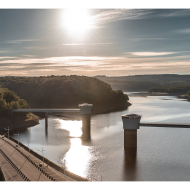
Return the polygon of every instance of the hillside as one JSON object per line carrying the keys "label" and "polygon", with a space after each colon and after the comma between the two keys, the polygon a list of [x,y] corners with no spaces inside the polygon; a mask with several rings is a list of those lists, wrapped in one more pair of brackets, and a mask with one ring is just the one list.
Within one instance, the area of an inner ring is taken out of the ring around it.
{"label": "hillside", "polygon": [[168,86],[164,86],[151,88],[147,91],[152,92],[160,92],[171,93],[175,93],[186,94],[190,89],[190,83],[185,83],[187,84],[176,85]]}
{"label": "hillside", "polygon": [[130,104],[128,101],[128,96],[121,91],[113,91],[110,85],[95,78],[91,77],[81,76],[60,76],[38,77],[0,77],[0,85],[11,90],[15,92],[22,98],[26,100],[28,104],[31,108],[78,108],[78,104],[85,103],[89,103],[93,104],[92,113],[102,113],[124,109],[126,109]]}
{"label": "hillside", "polygon": [[128,92],[142,91],[146,91],[150,89],[150,88],[164,86],[179,85],[190,82],[190,75],[186,75],[168,74],[162,74],[160,75],[142,75],[126,76],[114,77],[98,76],[94,76],[97,78],[111,85],[114,90],[120,90]]}

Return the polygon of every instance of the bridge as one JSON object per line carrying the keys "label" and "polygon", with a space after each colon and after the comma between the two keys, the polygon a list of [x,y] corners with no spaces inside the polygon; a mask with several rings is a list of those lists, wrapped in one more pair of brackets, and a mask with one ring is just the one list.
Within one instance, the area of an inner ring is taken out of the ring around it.
{"label": "bridge", "polygon": [[152,127],[164,127],[179,128],[190,128],[190,124],[180,124],[166,123],[154,123],[148,122],[150,123],[139,123],[139,126]]}
{"label": "bridge", "polygon": [[90,123],[91,117],[91,110],[93,105],[92,104],[84,103],[83,104],[79,104],[79,109],[55,109],[45,108],[37,109],[39,108],[23,109],[14,109],[11,111],[16,112],[41,112],[45,113],[45,123],[46,131],[47,133],[48,121],[48,113],[59,113],[57,112],[64,113],[80,113],[82,117],[82,130],[83,134],[82,135],[82,139],[86,141],[90,139],[91,137],[90,130],[91,132],[91,121]]}
{"label": "bridge", "polygon": [[16,112],[36,112],[36,113],[38,112],[45,113],[45,125],[47,129],[48,123],[48,113],[54,113],[52,112],[61,113],[59,112],[64,113],[80,113],[80,109],[51,109],[43,108],[41,109],[35,108],[31,109],[14,109],[11,111]]}
{"label": "bridge", "polygon": [[130,161],[136,159],[137,143],[137,130],[140,130],[140,127],[162,127],[179,128],[190,128],[190,124],[180,124],[162,123],[150,122],[144,123],[146,122],[142,123],[140,122],[141,118],[141,115],[133,114],[126,114],[121,116],[122,117],[124,133],[124,148],[126,152],[129,156],[130,157]]}
{"label": "bridge", "polygon": [[[21,143],[10,137],[9,136],[9,127],[8,130],[8,135],[0,135],[0,172],[2,171],[5,181],[88,181],[88,180],[74,174],[65,169],[58,166],[52,162],[38,154]],[[57,112],[66,113],[70,112],[71,113],[80,113],[82,117],[82,133],[83,131],[82,138],[84,140],[90,140],[90,126],[91,112],[92,104],[83,103],[79,105],[79,109],[49,109],[45,108],[41,109],[16,109],[11,111],[16,112],[45,112],[45,124],[46,130],[48,125],[48,113]]]}

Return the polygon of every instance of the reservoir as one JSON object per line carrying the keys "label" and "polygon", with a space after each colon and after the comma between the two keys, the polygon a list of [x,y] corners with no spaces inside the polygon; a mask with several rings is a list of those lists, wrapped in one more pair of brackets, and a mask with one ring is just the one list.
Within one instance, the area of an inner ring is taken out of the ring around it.
{"label": "reservoir", "polygon": [[[28,147],[29,140],[29,147],[40,154],[42,153],[37,150],[45,149],[44,156],[55,163],[61,166],[65,165],[69,171],[93,181],[182,181],[189,181],[190,171],[190,129],[145,127],[140,127],[137,132],[138,138],[138,144],[136,162],[130,165],[126,160],[126,156],[124,152],[123,140],[123,125],[121,115],[129,113],[133,113],[142,115],[141,122],[183,123],[190,123],[190,103],[172,96],[149,96],[145,97],[131,96],[129,92],[129,102],[133,104],[126,110],[106,114],[94,115],[91,118],[91,140],[88,142],[82,142],[81,137],[82,133],[81,129],[82,125],[82,121],[69,118],[61,117],[49,116],[48,121],[48,132],[45,131],[45,120],[41,119],[39,124],[24,131],[20,132],[19,140]],[[17,136],[12,135],[12,137],[18,140]]]}

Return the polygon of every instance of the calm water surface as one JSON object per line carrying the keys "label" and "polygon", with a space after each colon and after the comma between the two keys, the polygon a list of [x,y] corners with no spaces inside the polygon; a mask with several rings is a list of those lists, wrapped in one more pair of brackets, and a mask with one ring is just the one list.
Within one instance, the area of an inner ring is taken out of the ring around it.
{"label": "calm water surface", "polygon": [[[43,147],[45,150],[44,154],[48,159],[61,166],[65,165],[67,169],[74,173],[91,180],[116,181],[167,181],[178,180],[176,181],[190,180],[190,129],[159,128],[151,127],[141,127],[138,131],[138,145],[136,162],[132,164],[128,164],[124,152],[123,141],[123,127],[121,115],[128,113],[134,113],[142,115],[141,122],[155,122],[178,123],[190,123],[190,103],[170,96],[150,96],[146,97],[130,97],[131,106],[127,110],[106,114],[94,115],[91,119],[91,141],[83,143],[80,137],[82,133],[81,130],[82,124],[81,120],[72,120],[50,116],[48,120],[48,131],[45,133],[45,122],[43,118],[38,125],[20,133],[20,141],[24,144],[28,146],[28,140],[30,140],[29,147],[35,151]],[[14,139],[19,139],[15,135]]]}

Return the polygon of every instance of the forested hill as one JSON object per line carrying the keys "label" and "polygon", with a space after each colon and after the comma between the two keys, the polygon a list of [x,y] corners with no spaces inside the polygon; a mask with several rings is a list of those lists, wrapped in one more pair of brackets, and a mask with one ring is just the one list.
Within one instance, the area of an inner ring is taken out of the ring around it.
{"label": "forested hill", "polygon": [[168,74],[161,74],[157,75],[152,74],[154,75],[143,75],[123,76],[114,77],[98,76],[94,76],[97,78],[111,85],[114,90],[120,90],[128,92],[131,91],[146,91],[151,88],[156,87],[163,86],[167,86],[180,85],[186,83],[190,83],[190,75],[186,75]]}
{"label": "forested hill", "polygon": [[175,93],[186,94],[189,90],[190,92],[190,83],[186,83],[186,84],[177,85],[169,86],[164,86],[151,88],[147,91],[152,92],[158,92],[171,93]]}
{"label": "forested hill", "polygon": [[26,100],[28,104],[31,108],[76,108],[81,103],[89,103],[93,104],[92,113],[102,113],[106,112],[119,110],[127,108],[130,104],[128,101],[128,96],[121,91],[113,91],[110,85],[93,77],[79,76],[72,75],[74,76],[59,76],[37,77],[0,77],[0,85],[3,87],[13,91],[17,93],[21,98]]}

